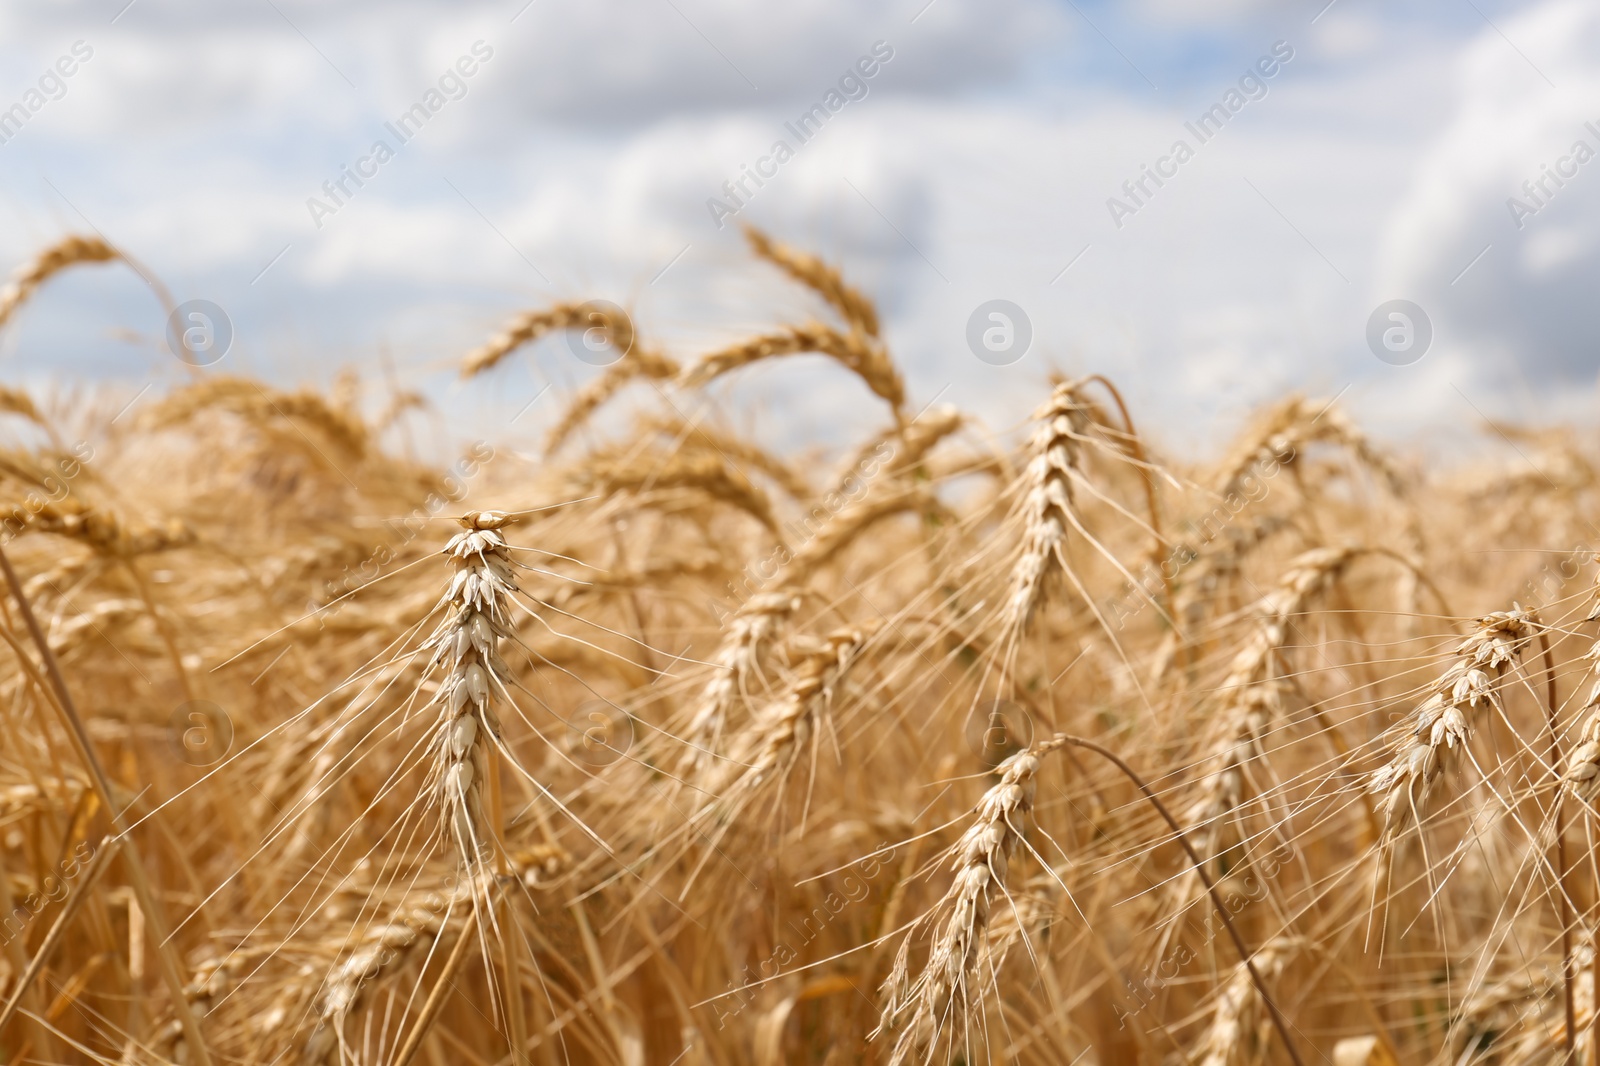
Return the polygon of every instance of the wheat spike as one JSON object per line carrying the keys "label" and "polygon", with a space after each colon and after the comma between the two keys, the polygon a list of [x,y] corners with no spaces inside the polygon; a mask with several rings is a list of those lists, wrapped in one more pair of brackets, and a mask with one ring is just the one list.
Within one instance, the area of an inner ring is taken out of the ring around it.
{"label": "wheat spike", "polygon": [[1041,755],[1053,749],[1049,741],[1013,755],[996,768],[1001,780],[987,791],[976,806],[976,818],[949,853],[954,871],[953,883],[936,907],[918,922],[923,924],[942,914],[925,966],[914,979],[909,972],[910,933],[903,941],[881,991],[886,997],[876,1035],[898,1028],[902,1015],[911,1014],[891,1053],[890,1066],[899,1066],[920,1050],[930,1055],[946,1026],[965,1025],[979,1003],[977,962],[985,939],[993,898],[1006,896],[1006,878],[1010,857],[1021,841],[1033,804]]}
{"label": "wheat spike", "polygon": [[1036,608],[1050,574],[1067,572],[1066,543],[1069,529],[1080,526],[1075,509],[1073,484],[1081,459],[1081,441],[1091,426],[1091,407],[1082,400],[1077,382],[1066,382],[1056,386],[1049,401],[1036,412],[1037,423],[1031,446],[1031,456],[1025,475],[1020,514],[1023,525],[1023,550],[1011,573],[1010,588],[1005,600],[1002,627],[1007,634],[1020,635]]}
{"label": "wheat spike", "polygon": [[520,313],[499,333],[463,358],[460,373],[461,378],[471,378],[490,371],[515,350],[552,332],[571,329],[589,329],[597,324],[592,320],[598,315],[605,320],[600,326],[606,331],[609,343],[616,349],[625,353],[631,351],[635,338],[632,324],[626,315],[620,317],[599,313],[594,303],[569,301],[555,304],[545,309]]}
{"label": "wheat spike", "polygon": [[174,518],[161,526],[125,522],[112,512],[90,506],[71,496],[56,502],[45,502],[36,506],[13,506],[8,514],[0,510],[0,529],[14,535],[27,531],[50,533],[80,541],[105,556],[127,558],[172,550],[196,544],[196,535],[180,519]]}
{"label": "wheat spike", "polygon": [[452,579],[440,606],[446,613],[424,647],[432,649],[429,671],[442,666],[445,672],[433,702],[439,707],[439,723],[430,746],[433,757],[431,777],[448,834],[461,861],[471,869],[481,868],[493,852],[499,831],[490,825],[483,806],[491,739],[498,741],[501,726],[493,705],[510,683],[510,671],[497,650],[501,639],[511,638],[508,598],[518,591],[513,564],[502,529],[510,519],[501,512],[471,512],[459,520],[464,530],[453,536],[443,551],[452,564]]}
{"label": "wheat spike", "polygon": [[[1244,1066],[1261,1061],[1270,1029],[1265,1024],[1262,999],[1246,964],[1241,961],[1217,994],[1210,1025],[1198,1046],[1194,1060],[1198,1066]],[[1278,937],[1260,948],[1252,959],[1258,973],[1265,979],[1276,979],[1300,945],[1294,938]]]}
{"label": "wheat spike", "polygon": [[679,375],[679,383],[685,387],[700,387],[725,374],[763,360],[791,354],[817,353],[829,356],[856,374],[872,392],[889,404],[897,419],[902,421],[905,398],[904,385],[898,371],[883,348],[861,334],[846,334],[819,322],[785,327],[706,354]]}
{"label": "wheat spike", "polygon": [[782,693],[754,717],[744,735],[730,744],[730,767],[739,771],[734,787],[741,799],[788,769],[824,714],[830,709],[838,686],[876,630],[875,626],[842,628],[829,633],[822,641],[802,641],[797,648],[799,663]]}
{"label": "wheat spike", "polygon": [[681,489],[693,490],[745,512],[775,534],[778,530],[777,519],[767,494],[741,471],[733,467],[715,450],[681,450],[665,456],[648,454],[632,455],[617,459],[591,456],[580,474],[580,483],[586,488],[598,489],[606,495],[660,493]]}
{"label": "wheat spike", "polygon": [[1222,705],[1218,720],[1218,741],[1206,790],[1189,814],[1191,822],[1201,828],[1202,856],[1215,855],[1219,820],[1237,807],[1244,795],[1246,766],[1262,754],[1261,745],[1282,708],[1282,683],[1273,675],[1273,658],[1289,637],[1294,618],[1314,595],[1325,589],[1363,548],[1319,548],[1302,554],[1291,562],[1276,587],[1260,599],[1253,609],[1254,623],[1244,646],[1236,654],[1220,690]]}
{"label": "wheat spike", "polygon": [[36,255],[34,259],[17,269],[8,283],[0,291],[0,327],[4,326],[24,302],[50,277],[77,263],[106,262],[122,258],[120,254],[99,237],[69,235]]}
{"label": "wheat spike", "polygon": [[300,1062],[305,1066],[323,1066],[338,1052],[341,1062],[352,1057],[344,1026],[349,1016],[361,1007],[373,984],[399,971],[422,955],[444,948],[465,933],[472,895],[481,890],[465,877],[451,890],[427,893],[417,904],[403,906],[385,922],[375,922],[362,930],[358,941],[327,975],[313,1005],[317,1024],[303,1046]]}
{"label": "wheat spike", "polygon": [[336,406],[311,390],[284,392],[249,379],[235,376],[213,376],[178,391],[145,410],[141,416],[141,424],[150,430],[188,424],[204,412],[215,409],[229,412],[257,425],[286,421],[312,426],[330,441],[352,456],[359,457],[366,453],[371,439],[368,428],[353,412]]}
{"label": "wheat spike", "polygon": [[872,337],[878,337],[879,325],[876,310],[872,302],[858,291],[846,284],[838,270],[818,258],[776,241],[755,227],[746,225],[744,229],[746,237],[756,254],[777,266],[795,280],[817,292],[852,328]]}
{"label": "wheat spike", "polygon": [[689,718],[685,739],[691,747],[691,760],[701,765],[720,748],[721,737],[730,710],[738,699],[748,694],[751,682],[759,671],[761,658],[769,643],[800,604],[799,596],[793,590],[756,594],[745,602],[731,620],[724,637],[712,659],[713,670]]}
{"label": "wheat spike", "polygon": [[1371,775],[1367,789],[1382,799],[1386,839],[1392,839],[1413,816],[1420,816],[1439,776],[1446,771],[1450,760],[1469,743],[1472,727],[1469,715],[1481,706],[1489,710],[1498,707],[1497,684],[1506,666],[1517,659],[1536,631],[1527,611],[1518,609],[1486,615],[1475,622],[1473,633],[1457,648],[1456,659],[1433,684],[1434,691],[1416,710],[1406,732],[1394,748],[1390,761]]}
{"label": "wheat spike", "polygon": [[640,345],[629,351],[618,361],[606,367],[602,373],[585,384],[570,401],[560,417],[547,433],[543,448],[547,454],[554,454],[596,410],[633,380],[669,381],[681,372],[680,365],[662,352]]}
{"label": "wheat spike", "polygon": [[641,428],[669,438],[680,446],[687,445],[719,454],[732,466],[752,469],[768,477],[795,500],[807,500],[813,495],[814,489],[798,471],[754,442],[730,432],[708,425],[701,421],[689,422],[674,414],[670,416],[658,416],[645,419]]}

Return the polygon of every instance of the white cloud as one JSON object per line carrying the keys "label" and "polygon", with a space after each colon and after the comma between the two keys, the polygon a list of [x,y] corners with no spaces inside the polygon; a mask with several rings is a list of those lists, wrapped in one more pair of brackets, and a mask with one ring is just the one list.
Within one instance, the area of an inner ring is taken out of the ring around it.
{"label": "white cloud", "polygon": [[[1600,124],[1600,11],[1590,3],[1554,0],[1500,25],[1505,35],[1485,30],[1461,55],[1456,77],[1458,103],[1453,117],[1428,148],[1405,198],[1397,207],[1384,247],[1380,274],[1383,291],[1409,294],[1431,312],[1441,332],[1456,336],[1481,383],[1504,383],[1516,363],[1535,380],[1592,380],[1595,370],[1593,339],[1600,322],[1591,294],[1600,283],[1600,161],[1590,161],[1560,187],[1544,175],[1581,141],[1600,153],[1600,138],[1586,123]],[[1543,206],[1519,228],[1511,200]],[[1490,250],[1457,281],[1458,276],[1485,247]]]}
{"label": "white cloud", "polygon": [[[1584,373],[1598,261],[1600,160],[1593,161],[1518,232],[1503,203],[1600,117],[1597,15],[1586,5],[1556,0],[1500,25],[1526,59],[1489,27],[1443,33],[1339,4],[1314,26],[1273,24],[1252,3],[1223,4],[1193,26],[1227,25],[1230,43],[1182,73],[1185,89],[1157,95],[1122,67],[1129,84],[1040,73],[1043,58],[1066,46],[1120,68],[1102,39],[1042,0],[983,6],[940,0],[911,24],[920,1],[774,6],[729,0],[676,0],[679,7],[551,0],[486,4],[279,3],[237,8],[142,0],[113,27],[97,4],[0,9],[0,55],[24,72],[75,39],[93,37],[98,54],[68,94],[0,152],[0,255],[13,262],[84,217],[157,267],[180,295],[205,295],[234,310],[253,367],[275,375],[320,374],[390,338],[401,364],[434,375],[514,311],[555,298],[600,295],[633,308],[645,329],[687,355],[766,323],[817,313],[814,303],[747,258],[734,227],[715,228],[705,203],[788,132],[783,126],[880,37],[895,47],[894,61],[752,197],[739,215],[830,258],[883,303],[888,333],[919,403],[942,393],[1007,426],[1032,409],[1048,366],[1112,375],[1166,439],[1195,439],[1286,387],[1338,393],[1396,424],[1460,412],[1450,381],[1471,382],[1512,351],[1534,372]],[[1277,39],[1293,40],[1297,59],[1118,230],[1105,201],[1186,133],[1184,126]],[[495,58],[319,230],[305,204],[477,38],[491,42]],[[155,333],[137,294],[106,308],[64,280],[78,316],[30,316],[7,342],[26,366],[124,321]],[[1437,347],[1418,368],[1387,368],[1364,349],[1363,325],[1374,304],[1402,294],[1436,316]],[[1018,365],[994,369],[965,350],[966,316],[994,296],[1021,303],[1035,322],[1035,349]],[[751,374],[775,410],[827,421],[853,387],[833,370],[796,363]],[[1097,23],[1147,61],[1159,49],[1095,6]],[[97,350],[94,373],[145,374],[146,366]],[[1494,246],[1455,287],[1449,282],[1487,243]],[[448,403],[499,402],[467,391]]]}

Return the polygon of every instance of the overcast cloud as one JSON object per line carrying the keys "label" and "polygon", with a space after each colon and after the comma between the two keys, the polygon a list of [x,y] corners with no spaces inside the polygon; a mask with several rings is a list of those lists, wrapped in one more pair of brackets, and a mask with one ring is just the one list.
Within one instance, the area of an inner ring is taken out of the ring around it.
{"label": "overcast cloud", "polygon": [[[1049,368],[1112,375],[1172,443],[1199,439],[1285,388],[1337,393],[1386,433],[1403,436],[1488,413],[1515,417],[1551,401],[1573,418],[1592,418],[1600,270],[1600,160],[1562,163],[1582,140],[1600,154],[1600,4],[1570,0],[1397,9],[1368,1],[1058,4],[1043,0],[828,0],[788,5],[722,0],[490,3],[76,1],[0,8],[0,109],[20,101],[77,44],[93,52],[0,149],[0,259],[14,264],[62,233],[93,227],[149,264],[179,296],[213,298],[234,317],[239,341],[227,364],[293,384],[387,353],[403,380],[443,388],[451,362],[515,311],[557,298],[604,296],[632,308],[642,328],[686,355],[746,329],[812,312],[805,299],[748,261],[732,223],[719,228],[707,203],[783,140],[794,151],[736,215],[834,259],[883,303],[888,337],[921,401],[955,394],[1001,428],[1026,415]],[[0,338],[9,378],[126,383],[177,380],[180,367],[155,344],[161,313],[131,274],[87,269],[54,282]],[[824,433],[830,420],[878,415],[837,376],[802,366],[750,375],[789,426]],[[494,388],[451,391],[442,406],[461,426],[514,415],[547,379],[570,384],[588,369],[543,348]],[[966,348],[966,320],[978,303],[998,296],[1023,306],[1034,326],[1033,350],[1011,367],[988,366]],[[1433,349],[1415,366],[1386,366],[1366,348],[1366,318],[1382,300],[1416,300],[1433,320]],[[880,43],[893,57],[844,90],[854,96],[804,145],[788,128]],[[337,205],[323,190],[384,140],[394,154]],[[1124,189],[1183,139],[1194,153],[1135,203]],[[436,89],[445,102],[404,145],[386,126]],[[1204,144],[1186,126],[1239,90],[1249,98]],[[1572,172],[1530,200],[1544,165]],[[1509,197],[1538,209],[1516,218]]]}

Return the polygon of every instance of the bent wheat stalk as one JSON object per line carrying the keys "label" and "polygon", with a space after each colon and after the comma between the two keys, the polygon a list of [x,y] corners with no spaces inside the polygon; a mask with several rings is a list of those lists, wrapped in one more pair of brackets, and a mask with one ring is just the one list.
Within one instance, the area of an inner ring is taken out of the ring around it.
{"label": "bent wheat stalk", "polygon": [[776,241],[754,226],[745,225],[744,233],[754,252],[760,257],[777,266],[792,278],[812,289],[828,303],[852,328],[872,337],[878,337],[879,325],[875,308],[871,300],[845,282],[838,270],[817,257]]}
{"label": "bent wheat stalk", "polygon": [[1094,752],[1109,761],[1134,784],[1167,824],[1205,888],[1216,912],[1225,927],[1258,994],[1269,1009],[1271,1020],[1294,1066],[1305,1066],[1290,1034],[1288,1024],[1270,991],[1263,976],[1252,960],[1252,956],[1231,917],[1231,913],[1206,870],[1202,859],[1189,840],[1187,835],[1162,801],[1137,772],[1115,753],[1095,742],[1080,737],[1059,733],[1045,744],[1067,745]]}
{"label": "bent wheat stalk", "polygon": [[102,263],[120,259],[121,255],[101,238],[78,235],[70,235],[40,252],[35,258],[18,269],[0,292],[0,327],[4,325],[22,304],[37,291],[42,284],[52,276],[77,263]]}
{"label": "bent wheat stalk", "polygon": [[635,340],[632,323],[626,315],[617,316],[609,314],[592,302],[568,301],[537,311],[523,312],[486,343],[463,358],[460,375],[463,379],[475,377],[492,369],[511,353],[549,333],[562,330],[598,328],[606,333],[608,342],[618,351],[629,352]]}
{"label": "bent wheat stalk", "polygon": [[766,359],[793,354],[814,353],[827,355],[855,373],[872,392],[890,405],[898,423],[904,424],[905,389],[900,374],[881,345],[858,333],[846,334],[819,322],[785,327],[706,354],[682,373],[678,379],[684,387],[700,387],[727,373]]}
{"label": "bent wheat stalk", "polygon": [[[874,1038],[889,1029],[900,1014],[913,1009],[912,1024],[897,1040],[890,1066],[899,1066],[915,1049],[931,1048],[953,1003],[971,1009],[968,982],[974,977],[978,951],[988,919],[990,885],[1003,892],[1009,857],[1022,840],[1023,822],[1031,808],[1040,757],[1066,746],[1092,751],[1110,762],[1136,786],[1167,824],[1202,883],[1250,978],[1295,1066],[1304,1065],[1281,1012],[1201,858],[1176,819],[1143,778],[1116,753],[1091,740],[1060,732],[1001,763],[1001,781],[986,792],[977,807],[978,818],[950,852],[957,859],[957,877],[941,903],[913,924],[881,989],[888,995]],[[908,980],[910,942],[917,928],[946,906],[951,913],[922,973],[914,982]]]}

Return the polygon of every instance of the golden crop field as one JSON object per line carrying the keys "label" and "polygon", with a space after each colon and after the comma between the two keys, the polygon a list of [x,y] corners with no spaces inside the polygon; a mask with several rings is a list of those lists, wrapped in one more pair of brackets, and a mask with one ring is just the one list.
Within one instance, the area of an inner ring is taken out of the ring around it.
{"label": "golden crop field", "polygon": [[[571,395],[536,456],[484,442],[438,465],[407,457],[396,428],[429,398],[343,377],[332,391],[286,389],[212,367],[130,411],[3,391],[0,835],[4,1061],[208,1064],[945,1064],[1550,1063],[1594,1060],[1600,740],[1596,452],[1562,426],[1484,425],[1495,451],[1453,468],[1390,452],[1327,398],[1284,397],[1201,464],[1167,452],[1106,376],[1041,381],[1035,409],[1000,427],[909,394],[868,296],[821,260],[751,229],[751,256],[808,292],[815,313],[714,352],[673,352],[583,303],[533,308],[458,362],[466,389],[488,389],[518,353],[551,333],[598,328],[622,355]],[[856,439],[783,454],[736,430],[726,382],[789,372],[793,355],[824,356],[882,412]],[[61,271],[123,268],[119,250],[86,236],[45,248],[0,295],[0,325]]]}

